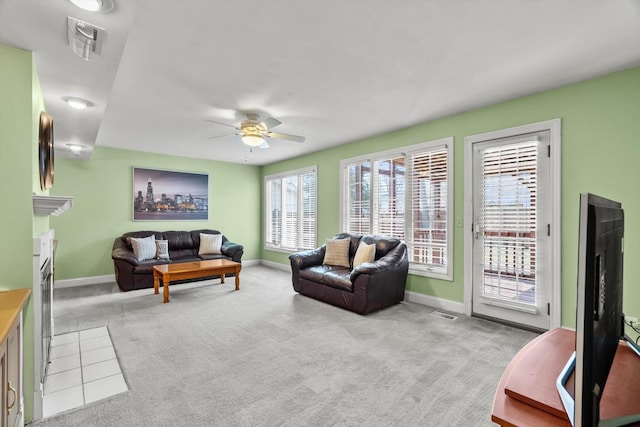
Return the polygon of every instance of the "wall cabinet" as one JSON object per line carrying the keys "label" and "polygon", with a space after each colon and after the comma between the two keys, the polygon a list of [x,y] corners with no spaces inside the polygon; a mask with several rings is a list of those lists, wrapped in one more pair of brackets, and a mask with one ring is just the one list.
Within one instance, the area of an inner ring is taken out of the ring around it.
{"label": "wall cabinet", "polygon": [[24,425],[23,390],[23,345],[22,322],[23,317],[22,310],[30,294],[30,289],[19,289],[11,291],[0,292],[0,383],[1,387],[0,396],[0,427],[20,427]]}

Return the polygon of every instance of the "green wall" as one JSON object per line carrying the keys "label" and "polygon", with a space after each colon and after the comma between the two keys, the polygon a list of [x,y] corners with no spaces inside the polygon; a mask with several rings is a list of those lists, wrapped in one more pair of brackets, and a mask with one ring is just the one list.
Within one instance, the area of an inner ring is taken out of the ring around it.
{"label": "green wall", "polygon": [[[321,214],[318,221],[318,242],[322,242],[339,231],[339,160],[351,157],[450,136],[454,136],[454,217],[464,217],[464,136],[557,118],[562,120],[562,325],[575,326],[575,304],[577,271],[578,209],[579,192],[591,192],[622,202],[626,216],[625,245],[625,312],[636,317],[640,316],[640,285],[637,279],[640,274],[640,237],[640,195],[637,190],[640,179],[640,67],[606,76],[425,123],[420,125],[264,167],[262,176],[312,165],[318,165],[318,204]],[[464,285],[464,245],[462,228],[454,228],[454,281],[445,281],[409,275],[407,290],[463,303]],[[262,259],[287,264],[287,254],[263,250]]]}
{"label": "green wall", "polygon": [[[101,147],[96,147],[90,161],[64,158],[56,158],[55,184],[51,191],[53,195],[74,196],[73,208],[61,215],[50,220],[59,241],[56,254],[56,276],[58,280],[106,275],[114,273],[111,250],[115,238],[126,232],[140,230],[191,230],[201,228],[212,228],[220,231],[231,240],[245,246],[244,260],[260,259],[260,167],[221,162]],[[209,221],[132,221],[133,183],[133,166],[138,167],[204,173],[209,173]]]}
{"label": "green wall", "polygon": [[[12,208],[0,210],[0,290],[31,287],[32,236],[53,227],[59,242],[56,264],[56,279],[72,279],[112,274],[111,246],[115,237],[127,231],[146,229],[163,230],[186,230],[203,227],[218,229],[231,239],[245,246],[245,261],[259,258],[288,265],[287,254],[263,250],[262,225],[262,184],[265,175],[314,165],[318,166],[318,242],[339,232],[339,163],[341,159],[449,136],[455,137],[454,217],[463,217],[464,203],[463,142],[464,136],[555,118],[562,118],[562,324],[574,326],[577,261],[578,193],[587,191],[621,201],[625,209],[626,221],[625,254],[625,312],[640,318],[640,287],[635,279],[640,271],[640,211],[639,183],[640,136],[640,67],[456,115],[260,168],[213,161],[97,147],[90,161],[57,158],[53,194],[75,196],[74,207],[63,215],[51,219],[33,215],[31,192],[39,193],[36,144],[38,116],[44,105],[31,53],[0,45],[0,200]],[[132,166],[208,173],[210,180],[210,219],[206,221],[182,222],[132,222],[131,217]],[[464,250],[462,228],[454,228],[454,281],[445,281],[410,275],[408,282],[411,291],[459,302],[463,301]],[[27,421],[32,418],[33,313],[30,302],[25,311],[25,413]]]}
{"label": "green wall", "polygon": [[[0,200],[3,206],[0,212],[0,290],[10,290],[24,288],[32,289],[33,236],[49,229],[48,217],[33,216],[32,193],[41,194],[37,168],[37,143],[39,114],[44,108],[44,102],[31,52],[16,49],[0,45],[0,126]],[[24,344],[24,377],[25,421],[31,421],[33,416],[33,308],[30,298],[24,310],[23,322]]]}

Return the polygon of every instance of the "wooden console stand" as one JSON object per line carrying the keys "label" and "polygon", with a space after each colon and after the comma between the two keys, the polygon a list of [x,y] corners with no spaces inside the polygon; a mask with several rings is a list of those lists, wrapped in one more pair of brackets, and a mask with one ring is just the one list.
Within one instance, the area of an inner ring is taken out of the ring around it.
{"label": "wooden console stand", "polygon": [[[534,339],[519,351],[504,371],[495,394],[491,421],[503,426],[567,426],[571,425],[556,389],[555,381],[575,348],[575,331],[558,328],[547,332]],[[600,416],[603,420],[629,415],[640,412],[640,359],[627,344],[621,342],[619,346],[605,386],[600,409]],[[573,376],[566,385],[570,393],[573,385]]]}

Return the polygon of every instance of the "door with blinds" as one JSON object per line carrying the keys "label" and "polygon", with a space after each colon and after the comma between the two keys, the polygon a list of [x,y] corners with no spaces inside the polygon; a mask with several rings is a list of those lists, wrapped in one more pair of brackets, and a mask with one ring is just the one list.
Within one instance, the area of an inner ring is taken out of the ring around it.
{"label": "door with blinds", "polygon": [[551,244],[550,233],[551,208],[550,197],[550,157],[549,132],[545,131],[480,142],[473,144],[473,216],[472,233],[473,237],[472,310],[473,314],[492,318],[544,330],[549,329]]}

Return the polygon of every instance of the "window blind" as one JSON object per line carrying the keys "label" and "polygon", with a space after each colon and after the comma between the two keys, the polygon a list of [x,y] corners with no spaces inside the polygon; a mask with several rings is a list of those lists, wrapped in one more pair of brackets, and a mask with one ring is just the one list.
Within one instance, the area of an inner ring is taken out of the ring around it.
{"label": "window blind", "polygon": [[411,155],[411,191],[410,206],[412,221],[411,248],[410,261],[425,265],[435,270],[446,270],[448,254],[447,243],[447,232],[448,228],[447,217],[448,202],[447,197],[448,184],[447,179],[447,151],[446,147],[425,152],[420,152]]}
{"label": "window blind", "polygon": [[341,161],[342,227],[344,231],[359,234],[383,234],[404,240],[409,248],[410,268],[413,273],[447,279],[451,279],[451,208],[451,193],[453,138],[444,138],[440,140],[417,144],[382,153],[378,153]]}
{"label": "window blind", "polygon": [[[537,176],[538,140],[526,142],[485,150],[482,157],[483,167],[483,205],[481,215],[481,225],[483,232],[484,265],[485,279],[483,289],[484,296],[508,300],[516,299],[523,303],[535,304],[536,238],[537,216]],[[529,295],[520,295],[521,291],[527,291]]]}
{"label": "window blind", "polygon": [[366,234],[370,232],[371,228],[370,214],[371,210],[371,163],[367,161],[361,163],[349,165],[343,169],[343,179],[346,184],[346,188],[343,192],[343,206],[345,206],[346,222],[346,231],[358,234]]}
{"label": "window blind", "polygon": [[396,237],[404,240],[405,228],[404,210],[405,204],[405,158],[404,156],[387,159],[375,160],[373,170],[374,176],[375,190],[373,194],[373,223],[371,229],[373,234],[377,234]]}
{"label": "window blind", "polygon": [[280,249],[288,251],[293,251],[303,249],[312,249],[316,247],[316,215],[317,211],[316,192],[316,173],[315,169],[296,171],[276,176],[265,177],[265,244],[267,248]]}

